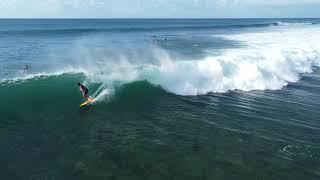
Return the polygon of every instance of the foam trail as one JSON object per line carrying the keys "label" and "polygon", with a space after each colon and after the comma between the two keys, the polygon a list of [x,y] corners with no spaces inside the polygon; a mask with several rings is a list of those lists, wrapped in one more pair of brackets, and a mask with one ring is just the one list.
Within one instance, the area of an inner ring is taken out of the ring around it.
{"label": "foam trail", "polygon": [[277,25],[282,26],[300,26],[311,25],[315,25],[315,23],[309,22],[302,22],[298,23],[288,22],[282,22],[280,21],[276,23]]}
{"label": "foam trail", "polygon": [[105,89],[103,90],[97,95],[95,99],[96,99],[96,103],[97,102],[104,100],[108,97],[110,97],[113,91],[112,89]]}
{"label": "foam trail", "polygon": [[109,87],[104,83],[105,84],[101,84],[99,88],[93,93],[92,98],[93,96],[96,100],[96,102],[98,102],[104,100],[109,97],[113,94],[113,89]]}
{"label": "foam trail", "polygon": [[96,96],[103,90],[104,86],[103,85],[99,85],[101,86],[96,90],[92,96],[94,97],[98,97]]}

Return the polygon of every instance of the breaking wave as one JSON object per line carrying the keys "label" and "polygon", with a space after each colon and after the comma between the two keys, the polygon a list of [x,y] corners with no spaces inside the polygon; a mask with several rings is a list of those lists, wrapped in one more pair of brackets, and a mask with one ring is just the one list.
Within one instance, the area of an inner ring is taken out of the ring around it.
{"label": "breaking wave", "polygon": [[319,26],[314,28],[294,29],[289,30],[236,34],[238,35],[218,35],[224,38],[235,41],[239,41],[246,45],[242,48],[225,50],[219,55],[209,55],[202,59],[188,60],[174,59],[163,49],[153,49],[153,58],[159,61],[155,64],[135,64],[131,63],[124,58],[118,62],[106,61],[98,64],[90,69],[82,69],[87,78],[87,82],[103,82],[109,87],[116,82],[121,84],[141,80],[146,80],[153,84],[159,85],[170,92],[181,95],[196,95],[205,94],[211,92],[218,92],[222,93],[232,90],[239,90],[248,91],[253,90],[280,89],[289,83],[298,81],[300,73],[311,73],[314,66],[319,66],[320,54],[320,36],[312,36],[320,31]]}
{"label": "breaking wave", "polygon": [[[309,27],[290,29],[272,30],[261,32],[248,32],[240,34],[218,35],[213,35],[230,40],[240,42],[245,45],[240,48],[223,50],[219,55],[209,54],[204,58],[191,60],[177,59],[173,58],[166,50],[159,48],[153,48],[151,51],[153,63],[147,63],[144,61],[140,63],[134,63],[128,59],[125,55],[115,59],[110,59],[105,56],[91,53],[90,56],[86,56],[84,61],[75,62],[64,70],[52,74],[56,75],[66,73],[82,73],[85,75],[84,84],[96,83],[101,84],[94,94],[101,100],[114,92],[114,87],[119,86],[137,81],[147,81],[152,84],[161,86],[165,90],[178,95],[201,95],[213,92],[223,93],[232,90],[240,90],[244,91],[257,90],[273,90],[280,89],[290,83],[298,81],[301,73],[311,73],[314,66],[319,66],[320,54],[320,36],[313,36],[320,32],[319,26],[309,26]],[[49,75],[40,73],[34,76]],[[34,77],[30,75],[24,78],[31,78]],[[90,62],[90,65],[82,62]]]}

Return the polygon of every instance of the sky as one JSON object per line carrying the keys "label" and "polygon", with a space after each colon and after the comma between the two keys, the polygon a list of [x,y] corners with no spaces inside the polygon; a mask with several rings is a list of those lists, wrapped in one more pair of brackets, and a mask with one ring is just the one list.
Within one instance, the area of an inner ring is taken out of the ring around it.
{"label": "sky", "polygon": [[290,18],[309,17],[320,18],[320,0],[0,0],[0,18],[275,18],[277,17]]}

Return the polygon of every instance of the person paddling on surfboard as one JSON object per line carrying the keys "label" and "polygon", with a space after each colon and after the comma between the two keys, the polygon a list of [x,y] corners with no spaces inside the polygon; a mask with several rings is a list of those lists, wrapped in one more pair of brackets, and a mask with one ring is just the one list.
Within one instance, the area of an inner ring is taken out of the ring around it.
{"label": "person paddling on surfboard", "polygon": [[77,83],[80,88],[80,92],[81,91],[84,98],[88,101],[90,101],[92,99],[88,94],[89,91],[88,88],[87,88],[79,82]]}

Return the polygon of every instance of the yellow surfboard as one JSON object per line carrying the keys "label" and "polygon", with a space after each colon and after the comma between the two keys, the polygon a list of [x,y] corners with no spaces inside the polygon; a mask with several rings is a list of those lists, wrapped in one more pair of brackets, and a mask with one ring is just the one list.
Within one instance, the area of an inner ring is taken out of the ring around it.
{"label": "yellow surfboard", "polygon": [[90,104],[94,102],[95,102],[96,99],[94,98],[90,98],[90,99],[80,105],[80,107],[82,107]]}

